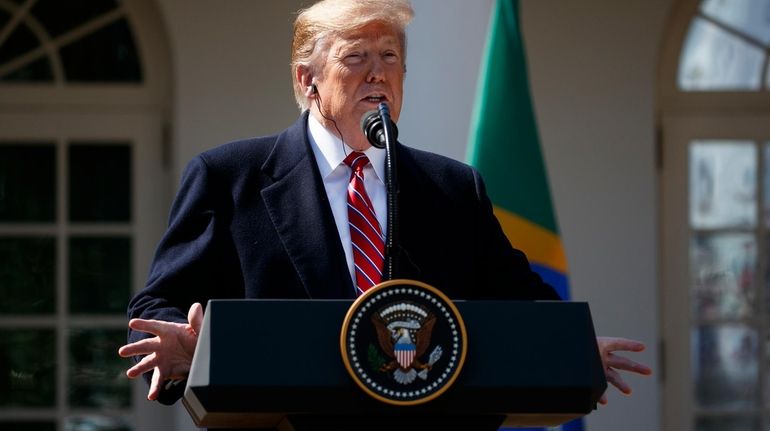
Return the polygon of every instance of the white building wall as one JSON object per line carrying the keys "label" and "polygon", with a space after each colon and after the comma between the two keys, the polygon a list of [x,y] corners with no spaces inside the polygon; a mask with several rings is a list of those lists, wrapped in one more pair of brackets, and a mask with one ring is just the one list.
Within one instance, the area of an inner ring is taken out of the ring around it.
{"label": "white building wall", "polygon": [[[585,0],[578,2],[559,0],[522,0],[523,27],[529,58],[531,81],[545,157],[568,257],[574,299],[589,301],[599,334],[625,336],[646,341],[649,349],[636,357],[657,368],[657,203],[654,158],[654,95],[657,52],[668,6],[674,0]],[[293,12],[304,2],[236,0],[217,2],[201,0],[158,0],[164,14],[174,59],[174,179],[194,154],[235,138],[278,132],[299,115],[292,98],[288,63]],[[412,0],[417,15],[409,31],[409,50],[405,106],[399,126],[404,143],[463,160],[478,70],[492,0]],[[656,378],[629,378],[636,392],[630,399],[611,393],[609,405],[588,416],[590,431],[646,431],[659,429],[658,383]],[[180,409],[178,430],[190,429],[190,421]]]}
{"label": "white building wall", "polygon": [[[634,356],[657,369],[658,333],[657,274],[656,175],[654,155],[654,104],[657,52],[670,0],[636,1],[589,0],[574,3],[557,0],[522,0],[521,7],[524,36],[529,59],[531,85],[545,158],[569,263],[573,298],[590,302],[598,334],[636,338],[649,344],[647,352]],[[438,2],[413,0],[417,16],[410,30],[408,72],[402,134],[407,143],[463,160],[479,65],[492,0],[470,3],[460,0]],[[650,430],[659,429],[658,378],[631,378],[635,394],[629,399],[612,390],[609,405],[588,416],[589,430]]]}
{"label": "white building wall", "polygon": [[[529,57],[530,75],[542,140],[570,266],[574,298],[590,302],[597,332],[604,335],[623,336],[642,340],[648,344],[647,352],[637,356],[660,372],[658,360],[658,203],[655,158],[655,93],[658,52],[671,0],[636,0],[630,1],[596,0],[573,2],[554,0],[523,0],[523,23]],[[610,397],[610,404],[589,416],[589,430],[654,430],[660,427],[659,378],[633,378],[628,379],[636,392],[629,399],[614,391]]]}
{"label": "white building wall", "polygon": [[293,14],[303,2],[296,0],[264,1],[242,0],[213,1],[207,0],[158,0],[165,18],[173,55],[174,71],[174,115],[173,119],[174,141],[173,161],[177,179],[188,161],[195,155],[205,150],[232,140],[257,135],[271,134],[281,130],[296,118],[299,112],[293,100],[289,67]]}

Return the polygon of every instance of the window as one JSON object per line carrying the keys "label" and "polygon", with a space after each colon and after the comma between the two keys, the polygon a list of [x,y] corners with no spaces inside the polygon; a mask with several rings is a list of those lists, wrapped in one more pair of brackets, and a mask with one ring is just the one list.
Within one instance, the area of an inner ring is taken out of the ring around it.
{"label": "window", "polygon": [[52,0],[0,2],[0,82],[48,82],[52,83],[75,82],[109,82],[142,83],[141,67],[133,36],[124,9],[114,0],[98,0],[66,2]]}
{"label": "window", "polygon": [[768,53],[770,49],[770,0],[703,0],[689,27],[680,58],[677,82],[680,89],[687,91],[716,91],[725,90],[748,91],[767,90],[770,85],[770,71],[768,67]]}
{"label": "window", "polygon": [[[0,406],[14,409],[21,417],[28,408],[37,408],[29,416],[39,419],[41,410],[56,424],[56,411],[68,411],[65,429],[83,429],[94,426],[98,429],[129,429],[132,402],[129,382],[123,375],[127,362],[115,356],[116,349],[125,342],[125,309],[131,293],[132,261],[132,208],[130,186],[133,182],[132,144],[124,142],[85,142],[71,141],[31,142],[0,140],[0,189],[5,191],[0,197],[0,222],[3,228],[0,237],[0,281],[5,299],[0,307],[0,369],[4,377],[0,381]],[[110,409],[111,415],[102,415],[100,409]]]}
{"label": "window", "polygon": [[662,326],[665,345],[664,424],[666,430],[728,431],[737,430],[765,431],[770,429],[770,240],[770,115],[770,77],[768,70],[770,47],[770,0],[680,0],[674,9],[674,17],[662,58],[660,104],[662,147],[661,189],[662,193]]}
{"label": "window", "polygon": [[137,403],[147,394],[142,381],[134,384],[124,376],[131,361],[117,357],[117,348],[126,342],[126,305],[135,290],[143,284],[152,251],[163,228],[168,201],[161,137],[165,110],[155,90],[165,85],[140,59],[157,59],[162,40],[149,45],[136,30],[158,21],[154,11],[151,1],[81,0],[0,0],[0,253],[0,381],[0,429],[59,430],[144,430],[148,421],[162,428],[168,424],[147,411],[146,403]]}

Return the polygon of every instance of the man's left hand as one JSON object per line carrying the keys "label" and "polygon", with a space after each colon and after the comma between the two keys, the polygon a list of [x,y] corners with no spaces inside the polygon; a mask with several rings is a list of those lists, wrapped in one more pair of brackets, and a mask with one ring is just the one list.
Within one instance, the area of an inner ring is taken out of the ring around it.
{"label": "man's left hand", "polygon": [[[623,338],[609,337],[597,337],[597,341],[607,381],[614,386],[624,394],[628,395],[632,392],[631,388],[623,379],[619,371],[627,371],[646,376],[652,374],[652,369],[645,365],[629,359],[623,356],[619,356],[614,353],[619,351],[636,352],[640,352],[645,349],[645,345],[638,341]],[[600,404],[607,404],[606,392],[600,400]]]}

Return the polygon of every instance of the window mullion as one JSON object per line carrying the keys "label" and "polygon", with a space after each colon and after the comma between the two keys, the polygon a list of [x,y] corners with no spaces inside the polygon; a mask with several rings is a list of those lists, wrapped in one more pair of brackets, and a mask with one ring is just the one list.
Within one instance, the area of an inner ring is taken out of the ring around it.
{"label": "window mullion", "polygon": [[57,388],[56,392],[57,426],[59,430],[64,430],[64,422],[68,412],[68,367],[69,357],[68,352],[69,316],[68,243],[68,231],[67,227],[68,219],[68,168],[66,142],[60,138],[57,144],[57,212],[56,223],[57,229],[56,290],[57,294],[56,301],[57,306],[56,353],[56,378]]}
{"label": "window mullion", "polygon": [[743,33],[728,25],[716,19],[702,13],[699,13],[697,16],[706,21],[716,26],[726,32],[740,39],[749,44],[753,45],[758,48],[762,50],[766,50],[765,44],[761,41],[747,34]]}
{"label": "window mullion", "polygon": [[765,353],[767,341],[767,313],[766,290],[765,284],[767,268],[767,247],[765,209],[765,197],[764,182],[766,166],[764,143],[758,140],[758,168],[756,177],[757,203],[757,218],[758,222],[757,229],[757,266],[754,281],[758,302],[757,319],[759,325],[757,346],[758,354],[758,377],[759,387],[758,394],[760,429],[765,430],[768,423],[764,408],[767,404],[765,389],[767,372],[767,366],[765,358]]}
{"label": "window mullion", "polygon": [[4,28],[0,29],[0,46],[2,46],[27,15],[34,4],[37,0],[28,0],[16,9],[11,12],[13,12],[11,20],[6,24]]}

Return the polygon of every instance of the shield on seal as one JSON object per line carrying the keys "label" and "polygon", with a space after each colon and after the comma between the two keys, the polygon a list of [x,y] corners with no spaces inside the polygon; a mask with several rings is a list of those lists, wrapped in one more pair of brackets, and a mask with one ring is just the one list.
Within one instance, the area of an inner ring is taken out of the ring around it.
{"label": "shield on seal", "polygon": [[411,343],[399,343],[394,345],[394,352],[397,360],[399,364],[404,369],[408,369],[411,365],[414,360],[416,352],[416,346]]}

